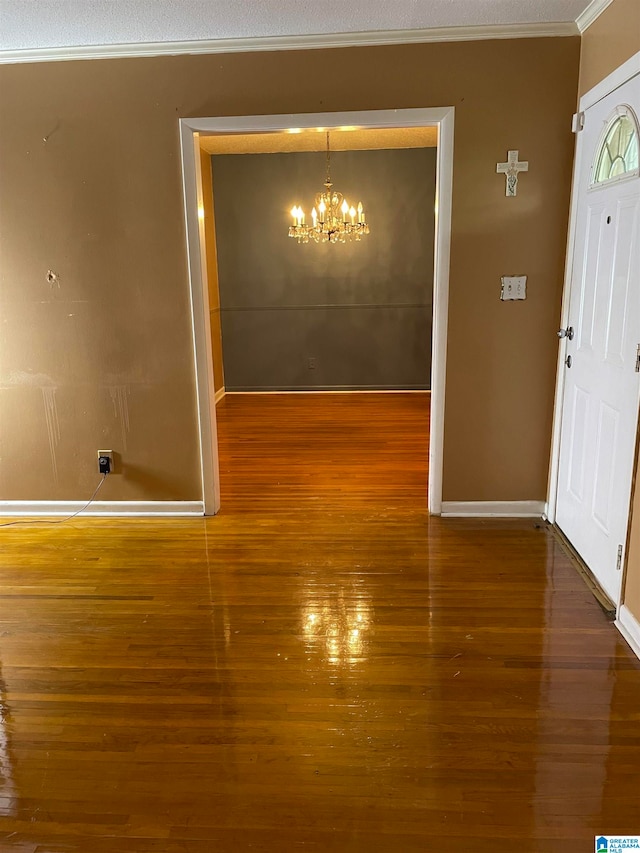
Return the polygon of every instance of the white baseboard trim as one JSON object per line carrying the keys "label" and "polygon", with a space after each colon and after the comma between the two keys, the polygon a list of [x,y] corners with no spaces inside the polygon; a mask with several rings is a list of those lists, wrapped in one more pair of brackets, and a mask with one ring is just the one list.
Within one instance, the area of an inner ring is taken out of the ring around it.
{"label": "white baseboard trim", "polygon": [[[96,501],[79,514],[78,518],[99,516],[104,517],[204,517],[204,505],[202,501]],[[0,501],[0,517],[65,517],[77,512],[85,505],[87,501]]]}
{"label": "white baseboard trim", "polygon": [[225,392],[225,395],[237,396],[242,395],[311,395],[332,394],[336,395],[359,394],[431,394],[431,390],[426,388],[419,389],[393,388],[372,388],[368,389],[356,388],[349,386],[338,388],[300,389],[296,388],[284,389],[242,390],[230,390]]}
{"label": "white baseboard trim", "polygon": [[471,501],[465,502],[443,501],[441,515],[445,517],[523,517],[542,518],[546,509],[545,501]]}
{"label": "white baseboard trim", "polygon": [[216,404],[226,395],[225,388],[223,385],[221,388],[216,391],[214,400]]}
{"label": "white baseboard trim", "polygon": [[614,624],[622,635],[637,657],[640,658],[640,623],[631,612],[627,606],[623,604],[618,611],[617,618]]}

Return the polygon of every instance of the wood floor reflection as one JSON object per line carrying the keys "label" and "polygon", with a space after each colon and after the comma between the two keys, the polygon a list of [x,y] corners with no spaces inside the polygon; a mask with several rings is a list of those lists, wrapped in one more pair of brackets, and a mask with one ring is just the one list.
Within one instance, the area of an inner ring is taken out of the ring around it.
{"label": "wood floor reflection", "polygon": [[392,853],[516,851],[566,853],[592,850],[594,834],[639,833],[640,666],[546,529],[532,521],[472,521],[429,519],[426,510],[428,399],[423,394],[227,397],[219,406],[223,510],[208,520],[80,519],[55,527],[8,527],[0,532],[0,850],[34,853],[205,853],[316,851],[320,853]]}

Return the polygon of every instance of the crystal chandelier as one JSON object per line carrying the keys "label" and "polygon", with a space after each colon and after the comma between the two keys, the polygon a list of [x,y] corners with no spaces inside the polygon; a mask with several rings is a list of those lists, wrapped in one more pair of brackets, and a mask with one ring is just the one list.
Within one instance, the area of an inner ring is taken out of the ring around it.
{"label": "crystal chandelier", "polygon": [[365,220],[365,215],[362,203],[358,202],[357,208],[351,207],[341,194],[334,190],[330,176],[330,155],[329,134],[327,131],[326,173],[325,190],[315,196],[315,205],[311,211],[312,224],[306,224],[305,212],[297,205],[292,208],[293,225],[289,226],[289,236],[297,239],[298,243],[307,243],[311,240],[318,242],[344,242],[348,239],[360,241],[363,235],[369,234],[369,227]]}

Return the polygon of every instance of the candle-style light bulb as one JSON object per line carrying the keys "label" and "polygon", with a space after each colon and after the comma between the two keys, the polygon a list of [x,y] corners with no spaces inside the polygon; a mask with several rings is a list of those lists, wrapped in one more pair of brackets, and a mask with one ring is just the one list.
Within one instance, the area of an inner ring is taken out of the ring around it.
{"label": "candle-style light bulb", "polygon": [[315,206],[312,210],[312,216],[314,229],[317,223],[317,212]]}
{"label": "candle-style light bulb", "polygon": [[320,205],[319,203],[318,207],[320,222],[323,223],[325,218],[324,215],[326,210],[326,206],[324,200],[321,200]]}
{"label": "candle-style light bulb", "polygon": [[346,222],[347,220],[347,214],[349,210],[349,206],[346,200],[347,199],[344,199],[342,204],[341,209],[343,216],[343,221]]}
{"label": "candle-style light bulb", "polygon": [[364,220],[363,213],[363,206],[361,200],[358,204],[357,208],[358,216],[358,220],[361,224]]}
{"label": "candle-style light bulb", "polygon": [[349,211],[349,212],[351,219],[351,224],[355,224],[355,221],[356,209],[352,206]]}
{"label": "candle-style light bulb", "polygon": [[290,212],[293,218],[293,221],[294,227],[297,223],[297,206],[292,207],[292,208]]}

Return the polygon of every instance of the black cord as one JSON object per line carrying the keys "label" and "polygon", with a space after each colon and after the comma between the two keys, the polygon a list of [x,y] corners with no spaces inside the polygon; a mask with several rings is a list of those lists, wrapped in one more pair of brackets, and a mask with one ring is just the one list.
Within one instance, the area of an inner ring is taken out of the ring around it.
{"label": "black cord", "polygon": [[25,524],[60,524],[68,521],[74,518],[87,509],[94,499],[107,477],[107,474],[104,474],[102,479],[97,486],[88,502],[77,511],[70,516],[60,519],[53,520],[39,519],[19,520],[0,524],[0,527]]}

